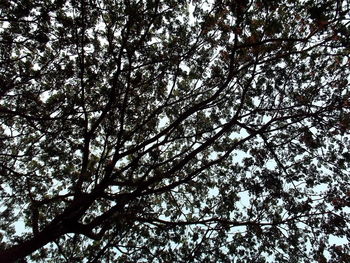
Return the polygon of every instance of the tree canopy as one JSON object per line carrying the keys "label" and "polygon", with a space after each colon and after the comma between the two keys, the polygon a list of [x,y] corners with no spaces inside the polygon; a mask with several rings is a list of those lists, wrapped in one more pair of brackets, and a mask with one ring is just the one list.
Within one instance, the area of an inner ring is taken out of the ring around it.
{"label": "tree canopy", "polygon": [[350,262],[350,235],[349,138],[350,120],[349,61],[350,49],[350,3],[346,0],[315,1],[307,0],[210,0],[204,1],[158,0],[0,0],[0,201],[1,225],[0,262],[9,262],[211,262]]}

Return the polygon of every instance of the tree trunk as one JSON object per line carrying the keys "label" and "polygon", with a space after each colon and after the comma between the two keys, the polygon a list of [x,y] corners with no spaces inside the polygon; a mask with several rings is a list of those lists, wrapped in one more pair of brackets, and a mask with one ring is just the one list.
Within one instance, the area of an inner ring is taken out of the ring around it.
{"label": "tree trunk", "polygon": [[16,262],[16,261],[25,257],[31,254],[35,251],[41,248],[47,244],[53,241],[64,234],[64,227],[60,224],[53,224],[55,225],[50,225],[43,229],[42,231],[32,238],[21,243],[0,251],[0,262],[7,263]]}
{"label": "tree trunk", "polygon": [[63,235],[67,233],[72,232],[72,226],[89,207],[93,203],[95,196],[93,195],[89,196],[81,195],[61,214],[56,217],[50,224],[46,226],[43,230],[33,237],[21,243],[0,251],[0,263],[9,263],[14,262],[27,256]]}

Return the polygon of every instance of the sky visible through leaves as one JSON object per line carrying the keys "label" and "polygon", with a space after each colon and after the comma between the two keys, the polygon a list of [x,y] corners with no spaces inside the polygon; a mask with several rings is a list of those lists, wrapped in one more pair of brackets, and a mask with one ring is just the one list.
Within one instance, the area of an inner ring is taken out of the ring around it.
{"label": "sky visible through leaves", "polygon": [[349,147],[350,113],[349,67],[350,59],[350,2],[345,0],[319,1],[261,0],[213,1],[183,1],[163,0],[145,1],[79,0],[22,1],[0,0],[0,145],[1,217],[1,236],[0,259],[13,260],[25,256],[29,261],[72,262],[155,262],[272,262],[312,262],[323,263],[346,262],[350,257],[350,187],[350,151]]}

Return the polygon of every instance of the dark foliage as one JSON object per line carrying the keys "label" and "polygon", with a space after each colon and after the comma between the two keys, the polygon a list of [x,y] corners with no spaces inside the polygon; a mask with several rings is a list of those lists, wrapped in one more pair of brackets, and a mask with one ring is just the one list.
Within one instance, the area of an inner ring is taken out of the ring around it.
{"label": "dark foliage", "polygon": [[335,262],[349,262],[349,208],[350,203],[349,150],[350,109],[349,76],[350,3],[346,0],[314,1],[270,0],[203,1],[159,0],[0,0],[0,190],[1,232],[0,262],[10,262],[22,259],[37,262]]}

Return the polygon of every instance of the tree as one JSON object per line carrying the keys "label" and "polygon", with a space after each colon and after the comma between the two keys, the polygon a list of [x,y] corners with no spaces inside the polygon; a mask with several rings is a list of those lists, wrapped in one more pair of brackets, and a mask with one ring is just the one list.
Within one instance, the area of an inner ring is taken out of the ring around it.
{"label": "tree", "polygon": [[[332,238],[349,239],[349,141],[350,116],[349,69],[349,2],[345,0],[318,1],[262,0],[211,1],[137,0],[114,1],[110,0],[1,0],[0,4],[1,78],[0,130],[1,222],[1,262],[11,262],[25,258],[37,262],[250,262],[339,262],[349,262],[349,244],[333,243]],[[21,224],[23,229],[15,231]]]}

